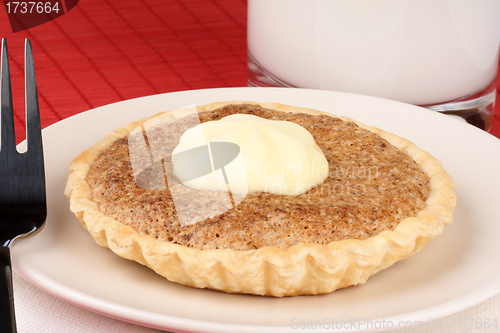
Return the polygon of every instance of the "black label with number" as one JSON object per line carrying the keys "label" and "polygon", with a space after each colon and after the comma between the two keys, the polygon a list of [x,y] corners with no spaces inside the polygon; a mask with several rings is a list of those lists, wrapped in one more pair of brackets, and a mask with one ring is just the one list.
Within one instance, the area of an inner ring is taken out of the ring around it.
{"label": "black label with number", "polygon": [[31,1],[20,1],[4,0],[4,4],[7,12],[12,30],[14,33],[34,27],[50,21],[63,15],[68,11],[75,7],[79,0],[53,0]]}

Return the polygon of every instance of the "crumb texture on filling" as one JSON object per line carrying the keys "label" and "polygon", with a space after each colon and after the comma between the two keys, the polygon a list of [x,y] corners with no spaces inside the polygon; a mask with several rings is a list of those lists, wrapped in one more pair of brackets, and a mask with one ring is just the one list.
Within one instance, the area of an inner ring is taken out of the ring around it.
{"label": "crumb texture on filling", "polygon": [[[156,239],[199,249],[220,249],[251,250],[267,246],[286,248],[299,243],[327,244],[331,242],[346,239],[366,239],[387,230],[393,230],[404,218],[414,216],[423,209],[430,192],[429,178],[411,158],[379,136],[352,123],[326,115],[312,115],[300,113],[288,113],[267,109],[254,105],[230,105],[198,114],[202,122],[217,120],[235,113],[250,114],[273,120],[285,120],[299,124],[311,133],[316,143],[322,150],[329,164],[329,175],[323,183],[298,196],[279,195],[262,192],[249,194],[231,210],[218,209],[220,192],[194,189],[183,185],[177,180],[169,166],[169,157],[182,133],[199,123],[196,116],[189,116],[147,132],[147,140],[165,148],[161,159],[166,163],[157,163],[141,174],[141,179],[136,182],[130,160],[128,138],[119,139],[101,153],[91,167],[86,179],[92,190],[92,199],[103,213],[132,228],[139,233]],[[175,210],[171,190],[175,192],[175,199],[183,202],[188,211],[202,222],[188,225],[181,224]],[[159,169],[166,174],[168,186],[160,187],[146,186],[154,181]],[[207,206],[213,211],[224,211],[220,214],[205,214]]]}

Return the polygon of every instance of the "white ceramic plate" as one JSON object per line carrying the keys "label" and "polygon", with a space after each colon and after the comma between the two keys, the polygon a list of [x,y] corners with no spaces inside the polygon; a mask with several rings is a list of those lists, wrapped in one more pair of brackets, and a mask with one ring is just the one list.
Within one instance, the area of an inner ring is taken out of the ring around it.
{"label": "white ceramic plate", "polygon": [[[500,292],[500,268],[498,264],[500,224],[499,186],[500,140],[474,127],[449,117],[406,104],[363,96],[315,90],[263,88],[231,88],[172,93],[141,98],[101,107],[64,120],[43,130],[46,164],[48,204],[49,212],[46,226],[39,235],[16,244],[13,251],[14,270],[40,288],[66,301],[105,315],[142,325],[178,332],[293,332],[311,326],[307,331],[370,331],[377,328],[384,329],[397,328],[400,323],[434,320],[457,312],[474,305]],[[429,243],[420,253],[373,276],[366,284],[337,291],[329,295],[277,298],[228,294],[207,290],[199,290],[169,282],[143,266],[120,258],[94,242],[70,211],[68,201],[63,194],[68,166],[74,157],[113,130],[145,116],[194,104],[202,105],[213,101],[248,100],[263,102],[276,102],[312,108],[354,118],[366,124],[379,127],[409,139],[438,158],[457,183],[458,202],[453,223],[445,228],[444,233]]]}

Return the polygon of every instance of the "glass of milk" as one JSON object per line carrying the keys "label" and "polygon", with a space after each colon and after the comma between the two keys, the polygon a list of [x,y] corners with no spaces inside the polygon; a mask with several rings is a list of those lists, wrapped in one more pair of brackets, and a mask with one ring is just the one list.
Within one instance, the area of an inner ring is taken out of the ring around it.
{"label": "glass of milk", "polygon": [[491,125],[496,92],[495,80],[498,68],[500,40],[500,0],[248,0],[248,38],[249,86],[297,87],[350,92],[381,97],[427,107],[434,110],[455,115],[487,131]]}

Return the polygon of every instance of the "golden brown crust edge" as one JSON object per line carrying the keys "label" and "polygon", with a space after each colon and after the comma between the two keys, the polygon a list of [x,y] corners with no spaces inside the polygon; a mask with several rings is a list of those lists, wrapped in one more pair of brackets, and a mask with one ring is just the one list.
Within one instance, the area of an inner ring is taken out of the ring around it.
{"label": "golden brown crust edge", "polygon": [[[364,283],[370,276],[419,251],[423,245],[443,231],[444,225],[451,223],[453,210],[456,204],[453,180],[443,169],[439,161],[407,140],[374,127],[370,127],[348,118],[335,116],[346,121],[352,121],[362,127],[378,134],[412,157],[430,178],[431,192],[425,209],[419,212],[417,216],[402,220],[394,231],[385,231],[366,240],[342,240],[325,245],[313,244],[299,244],[286,249],[268,247],[247,251],[237,251],[229,249],[201,250],[161,241],[137,233],[132,228],[104,215],[91,199],[91,190],[85,179],[89,169],[99,153],[119,138],[126,136],[136,127],[157,115],[132,123],[111,133],[92,147],[78,155],[71,164],[65,194],[70,200],[70,208],[99,245],[110,248],[117,255],[143,264],[171,281],[198,288],[208,288],[233,293],[243,293],[274,296],[287,296],[328,293],[337,289]],[[262,103],[234,101],[208,104],[197,108],[198,112],[213,110],[229,104],[258,104],[264,107],[282,111],[332,115],[324,112],[274,103]],[[163,118],[174,120],[184,116],[183,111],[161,113]]]}

